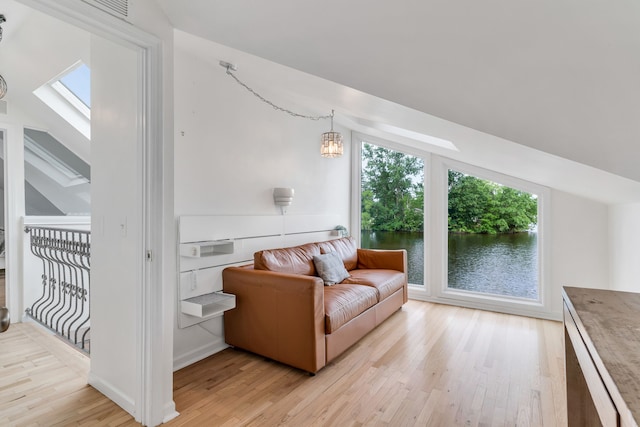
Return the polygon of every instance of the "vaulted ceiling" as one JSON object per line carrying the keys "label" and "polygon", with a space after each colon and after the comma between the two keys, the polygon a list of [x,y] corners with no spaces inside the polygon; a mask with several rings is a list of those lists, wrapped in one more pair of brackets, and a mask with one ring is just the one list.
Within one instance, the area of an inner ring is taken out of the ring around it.
{"label": "vaulted ceiling", "polygon": [[[429,144],[441,137],[466,150],[464,161],[587,197],[612,203],[640,200],[640,70],[640,3],[635,0],[586,1],[564,0],[462,2],[458,0],[398,0],[392,3],[357,0],[317,3],[288,0],[222,2],[218,0],[155,0],[178,29],[218,43],[217,59],[233,59],[233,49],[222,49],[222,44],[267,60],[241,58],[239,75],[260,88],[274,89],[267,93],[286,97],[286,106],[304,106],[312,114],[326,114],[334,105],[342,126],[420,137],[415,142]],[[89,34],[15,2],[7,0],[0,5],[0,13],[7,14],[0,54],[0,71],[9,84],[8,104],[10,113],[21,112],[28,126],[49,131],[85,160],[89,160],[89,141],[56,117],[31,92],[78,60],[90,63]],[[480,131],[443,134],[437,127],[435,116]],[[193,40],[195,54],[205,56],[211,47]],[[518,143],[492,145],[486,134]],[[554,155],[546,157],[517,148],[529,147]],[[577,163],[610,173],[594,174]]]}
{"label": "vaulted ceiling", "polygon": [[202,37],[480,131],[635,180],[640,180],[640,2],[633,0],[550,0],[524,1],[399,0],[390,2],[364,0],[309,2],[294,0],[239,0],[235,1],[195,0],[184,2],[157,0],[176,28]]}
{"label": "vaulted ceiling", "polygon": [[7,82],[8,90],[5,99],[9,114],[13,117],[20,117],[25,126],[36,129],[46,130],[50,133],[86,162],[90,162],[90,145],[89,140],[57,114],[48,106],[32,93],[33,91],[58,76],[79,61],[90,64],[90,34],[87,32],[14,1],[5,0],[0,2],[0,13],[5,14],[8,21],[2,24],[4,38],[0,42],[0,72]]}

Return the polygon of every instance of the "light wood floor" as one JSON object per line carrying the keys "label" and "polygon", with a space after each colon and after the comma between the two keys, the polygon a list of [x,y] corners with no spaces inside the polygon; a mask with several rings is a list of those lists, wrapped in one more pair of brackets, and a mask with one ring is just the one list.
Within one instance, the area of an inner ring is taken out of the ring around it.
{"label": "light wood floor", "polygon": [[[411,302],[313,378],[299,371],[245,352],[228,349],[174,374],[174,400],[181,415],[166,425],[173,426],[364,426],[566,426],[562,323],[419,302]],[[28,325],[11,325],[12,337],[0,334],[0,425],[137,425],[130,417],[85,383],[86,367],[74,368],[67,357],[49,353],[36,340]],[[9,356],[3,354],[9,348]]]}
{"label": "light wood floor", "polygon": [[0,426],[67,426],[71,425],[112,426],[138,425],[132,417],[96,390],[86,384],[89,367],[89,359],[82,353],[72,348],[55,337],[44,332],[38,327],[29,323],[12,324],[8,330],[0,335]]}

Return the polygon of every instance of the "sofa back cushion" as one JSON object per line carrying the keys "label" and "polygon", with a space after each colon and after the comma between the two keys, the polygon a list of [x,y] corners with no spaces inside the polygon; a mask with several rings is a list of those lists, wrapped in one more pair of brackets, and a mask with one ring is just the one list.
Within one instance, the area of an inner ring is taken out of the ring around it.
{"label": "sofa back cushion", "polygon": [[320,249],[317,244],[311,243],[287,248],[264,250],[254,253],[254,268],[257,270],[266,270],[286,273],[308,275],[316,275],[316,271],[313,260],[314,255],[320,255]]}
{"label": "sofa back cushion", "polygon": [[341,258],[345,266],[346,270],[350,271],[356,268],[358,260],[357,256],[357,248],[355,240],[352,236],[318,243],[321,253],[324,254],[331,252],[337,252]]}

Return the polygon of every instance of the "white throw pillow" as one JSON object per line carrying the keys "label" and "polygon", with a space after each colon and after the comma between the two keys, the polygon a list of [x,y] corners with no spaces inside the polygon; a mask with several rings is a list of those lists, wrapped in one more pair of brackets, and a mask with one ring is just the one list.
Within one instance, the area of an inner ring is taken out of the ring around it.
{"label": "white throw pillow", "polygon": [[341,282],[350,276],[344,265],[344,264],[337,252],[330,252],[328,253],[314,256],[313,261],[319,276],[323,279],[324,283],[329,286]]}

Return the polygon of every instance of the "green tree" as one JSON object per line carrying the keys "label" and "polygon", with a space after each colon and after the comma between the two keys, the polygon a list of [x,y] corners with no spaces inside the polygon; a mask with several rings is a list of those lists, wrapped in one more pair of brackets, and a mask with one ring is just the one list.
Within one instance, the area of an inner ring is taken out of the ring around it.
{"label": "green tree", "polygon": [[455,171],[449,169],[448,178],[449,195],[448,216],[448,222],[449,232],[480,233],[490,234],[519,232],[528,230],[537,223],[537,199],[534,195]]}
{"label": "green tree", "polygon": [[388,231],[422,231],[424,214],[423,163],[422,159],[392,150],[365,143],[363,147],[362,190],[362,228],[367,230]]}

